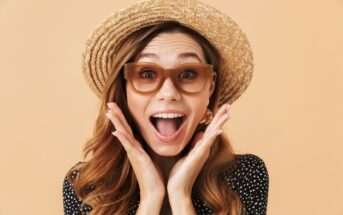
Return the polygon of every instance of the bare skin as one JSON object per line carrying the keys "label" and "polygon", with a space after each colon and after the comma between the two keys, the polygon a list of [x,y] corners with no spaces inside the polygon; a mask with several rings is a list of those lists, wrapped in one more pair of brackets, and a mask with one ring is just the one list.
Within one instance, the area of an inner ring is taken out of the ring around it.
{"label": "bare skin", "polygon": [[[127,86],[127,92],[128,104],[130,111],[134,118],[142,135],[150,148],[145,152],[141,145],[134,137],[132,131],[119,107],[113,102],[109,102],[109,110],[106,116],[111,120],[117,131],[113,133],[119,140],[125,149],[137,177],[141,193],[141,200],[137,214],[195,214],[195,210],[191,201],[191,193],[193,185],[201,169],[209,156],[210,149],[217,135],[221,132],[221,128],[226,121],[230,118],[229,111],[229,105],[222,105],[205,131],[197,133],[193,142],[189,142],[197,126],[203,117],[208,104],[208,100],[203,98],[210,98],[213,92],[215,84],[213,80],[205,90],[195,96],[184,95],[176,89],[171,80],[167,79],[161,88],[156,94],[149,96],[138,94]],[[182,63],[205,63],[205,59],[201,48],[198,43],[186,34],[172,32],[174,33],[162,33],[156,36],[141,53],[154,53],[156,56],[144,56],[137,61],[152,62],[156,63],[166,68],[173,68]],[[181,135],[176,141],[167,144],[160,141],[149,128],[149,117],[154,110],[162,110],[167,108],[171,109],[180,110],[186,113],[188,117],[187,125]],[[184,157],[180,159],[179,154],[187,144],[192,144],[191,151]],[[190,52],[197,53],[198,57],[191,57],[179,58],[179,54]]]}

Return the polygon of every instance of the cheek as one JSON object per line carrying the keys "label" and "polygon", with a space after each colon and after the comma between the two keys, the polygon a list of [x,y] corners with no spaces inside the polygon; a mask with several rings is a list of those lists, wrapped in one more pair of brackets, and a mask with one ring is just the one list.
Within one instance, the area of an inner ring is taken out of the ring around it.
{"label": "cheek", "polygon": [[206,99],[208,95],[206,94],[202,94],[192,98],[190,97],[188,100],[188,106],[190,107],[191,113],[192,122],[193,126],[196,126],[202,119],[205,113],[208,106],[208,100]]}
{"label": "cheek", "polygon": [[144,116],[145,111],[143,111],[147,108],[145,108],[148,102],[147,98],[137,94],[128,88],[127,87],[126,93],[127,91],[127,97],[128,107],[131,114],[134,118],[134,120],[140,124],[145,118],[145,114]]}

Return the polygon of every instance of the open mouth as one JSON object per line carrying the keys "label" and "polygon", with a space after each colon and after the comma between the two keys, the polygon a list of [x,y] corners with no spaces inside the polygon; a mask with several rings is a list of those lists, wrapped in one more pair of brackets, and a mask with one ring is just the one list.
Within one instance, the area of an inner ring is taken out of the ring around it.
{"label": "open mouth", "polygon": [[166,118],[156,117],[150,116],[149,119],[152,124],[159,133],[161,136],[165,136],[166,137],[172,136],[177,132],[178,132],[182,125],[186,120],[186,115],[184,115],[182,116],[170,118]]}

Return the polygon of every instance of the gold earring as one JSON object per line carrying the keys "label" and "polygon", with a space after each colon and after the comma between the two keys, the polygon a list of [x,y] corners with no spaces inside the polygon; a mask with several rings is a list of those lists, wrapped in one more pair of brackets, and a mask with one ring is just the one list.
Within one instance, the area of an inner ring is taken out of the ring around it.
{"label": "gold earring", "polygon": [[206,124],[206,125],[210,123],[211,122],[213,118],[213,114],[211,110],[209,109],[207,109],[203,118],[200,122],[200,124]]}

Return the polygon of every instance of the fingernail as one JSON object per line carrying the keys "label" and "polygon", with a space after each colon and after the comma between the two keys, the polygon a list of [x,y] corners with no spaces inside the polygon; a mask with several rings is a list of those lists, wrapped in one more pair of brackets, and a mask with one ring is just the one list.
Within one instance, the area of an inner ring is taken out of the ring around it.
{"label": "fingernail", "polygon": [[231,118],[231,114],[230,116],[227,112],[225,115],[225,122],[229,120]]}
{"label": "fingernail", "polygon": [[109,112],[106,112],[106,115],[109,119],[110,117],[110,116]]}
{"label": "fingernail", "polygon": [[222,130],[218,130],[217,132],[217,136],[218,135],[222,133]]}
{"label": "fingernail", "polygon": [[229,110],[231,105],[229,104],[227,104],[226,110],[228,111]]}
{"label": "fingernail", "polygon": [[111,108],[110,103],[107,103],[107,105],[110,109]]}
{"label": "fingernail", "polygon": [[111,133],[115,136],[117,136],[117,135],[116,131],[115,131]]}

